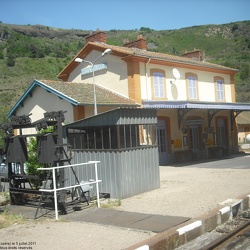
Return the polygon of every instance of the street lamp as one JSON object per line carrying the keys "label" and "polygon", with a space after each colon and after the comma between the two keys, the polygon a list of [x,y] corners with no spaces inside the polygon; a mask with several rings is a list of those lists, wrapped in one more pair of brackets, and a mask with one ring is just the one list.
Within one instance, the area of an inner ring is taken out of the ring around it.
{"label": "street lamp", "polygon": [[107,49],[100,55],[102,56],[97,57],[93,62],[93,63],[90,61],[79,58],[77,58],[76,57],[75,62],[80,62],[78,63],[84,62],[89,63],[91,65],[92,73],[93,82],[94,92],[94,115],[97,115],[97,111],[96,94],[95,81],[94,66],[97,60],[106,55],[107,54],[111,53],[112,51],[111,49]]}

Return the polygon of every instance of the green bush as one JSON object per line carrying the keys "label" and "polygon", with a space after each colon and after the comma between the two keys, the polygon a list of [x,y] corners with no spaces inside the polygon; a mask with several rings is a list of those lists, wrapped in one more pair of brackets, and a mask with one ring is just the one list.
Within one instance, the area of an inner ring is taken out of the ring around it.
{"label": "green bush", "polygon": [[15,61],[14,56],[10,55],[8,55],[6,64],[7,64],[8,67],[14,67],[15,65]]}
{"label": "green bush", "polygon": [[[37,176],[39,180],[38,181],[35,179],[31,179],[30,182],[37,188],[39,188],[42,184],[41,180],[43,180],[46,178],[47,172],[48,171],[42,171],[37,169],[40,168],[44,167],[44,165],[38,163],[38,145],[37,138],[35,137],[30,137],[27,145],[28,151],[28,160],[26,164],[26,171],[28,175],[30,175]],[[55,131],[53,127],[49,127],[48,129],[42,130],[38,133],[41,134],[42,134]]]}
{"label": "green bush", "polygon": [[43,171],[38,170],[38,168],[43,167],[43,165],[38,163],[37,141],[35,137],[30,137],[29,140],[27,147],[28,149],[28,160],[26,164],[26,171],[28,175],[38,176],[38,180],[32,178],[30,181],[35,187],[36,188],[38,188],[42,185],[41,180],[44,179],[45,175]]}

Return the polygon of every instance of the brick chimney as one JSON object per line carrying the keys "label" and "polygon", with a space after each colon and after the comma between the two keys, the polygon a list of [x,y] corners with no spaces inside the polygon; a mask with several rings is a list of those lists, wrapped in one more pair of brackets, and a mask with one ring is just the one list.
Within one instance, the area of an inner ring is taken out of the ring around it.
{"label": "brick chimney", "polygon": [[99,42],[106,43],[106,33],[102,31],[98,30],[94,32],[93,33],[86,37],[86,43],[91,42]]}
{"label": "brick chimney", "polygon": [[195,60],[203,61],[205,59],[204,57],[204,53],[202,51],[195,48],[194,49],[194,50],[190,52],[189,53],[186,49],[182,55],[184,57],[191,58]]}
{"label": "brick chimney", "polygon": [[122,45],[125,47],[142,49],[142,50],[146,50],[147,48],[146,40],[145,37],[144,39],[142,35],[138,35],[137,38],[137,40],[130,42],[126,39],[125,43]]}

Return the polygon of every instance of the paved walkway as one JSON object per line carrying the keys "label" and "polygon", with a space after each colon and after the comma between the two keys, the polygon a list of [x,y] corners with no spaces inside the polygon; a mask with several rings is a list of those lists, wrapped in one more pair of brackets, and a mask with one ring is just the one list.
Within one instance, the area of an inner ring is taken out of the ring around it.
{"label": "paved walkway", "polygon": [[[110,209],[96,208],[88,207],[90,208],[84,208],[79,211],[70,212],[66,215],[63,215],[63,219],[70,221],[93,223],[108,226],[122,227],[124,228],[145,231],[149,231],[159,233],[169,229],[185,222],[191,219],[187,217],[175,216],[165,216],[161,215],[147,214],[135,212],[129,212]],[[10,206],[9,212],[15,214],[21,215],[25,218],[30,219],[34,219],[37,210],[35,207],[23,206]],[[44,217],[54,217],[54,211],[50,210],[47,210],[47,215],[45,209],[38,209],[38,219],[44,212]]]}
{"label": "paved walkway", "polygon": [[66,217],[64,218],[73,221],[79,221],[95,223],[120,227],[125,227],[131,229],[146,231],[150,231],[158,233],[166,230],[185,222],[191,218],[185,217],[156,215],[150,214],[146,214],[134,212],[130,212],[113,210],[97,208],[95,209],[89,209],[82,212],[78,212],[64,216]]}

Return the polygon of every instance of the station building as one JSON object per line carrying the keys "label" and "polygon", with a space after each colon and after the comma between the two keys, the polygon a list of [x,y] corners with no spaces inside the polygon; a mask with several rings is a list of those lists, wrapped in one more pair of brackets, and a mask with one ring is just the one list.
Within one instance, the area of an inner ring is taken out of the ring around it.
{"label": "station building", "polygon": [[[106,32],[98,31],[86,37],[86,44],[79,52],[58,75],[59,81],[35,80],[26,91],[9,113],[8,116],[32,113],[31,120],[40,119],[45,111],[62,110],[67,110],[65,124],[71,123],[94,116],[94,100],[93,91],[96,87],[96,101],[98,114],[119,108],[153,109],[157,111],[157,124],[156,131],[158,142],[158,149],[159,165],[165,165],[175,162],[212,158],[234,153],[238,151],[238,134],[236,122],[237,116],[243,111],[250,111],[250,103],[236,103],[234,77],[238,70],[207,62],[202,51],[195,49],[180,56],[148,51],[146,39],[139,35],[135,41],[130,42],[126,40],[123,46],[110,45],[106,43]],[[101,55],[107,48],[113,51],[102,57]],[[94,76],[91,70],[91,63],[95,62]],[[81,63],[77,62],[76,58],[84,59]]]}

